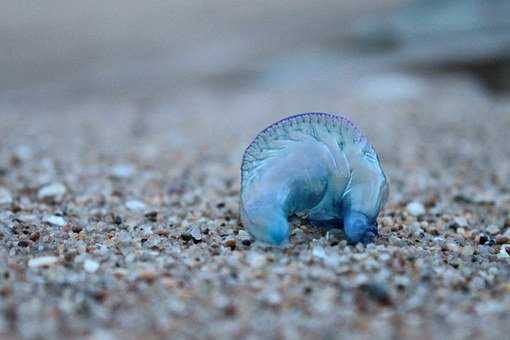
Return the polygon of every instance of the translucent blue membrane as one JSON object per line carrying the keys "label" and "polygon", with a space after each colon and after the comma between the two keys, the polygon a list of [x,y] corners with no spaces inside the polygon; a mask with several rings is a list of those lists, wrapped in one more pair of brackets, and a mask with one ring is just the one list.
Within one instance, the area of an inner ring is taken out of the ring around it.
{"label": "translucent blue membrane", "polygon": [[376,153],[363,134],[346,118],[328,113],[305,113],[286,118],[273,124],[261,132],[248,147],[244,153],[241,170],[241,189],[240,212],[242,222],[245,227],[257,240],[274,245],[281,245],[288,242],[290,233],[288,218],[294,214],[307,214],[309,221],[315,226],[344,228],[347,240],[353,244],[360,242],[366,243],[373,242],[377,235],[376,219],[387,198],[388,192],[388,184]]}

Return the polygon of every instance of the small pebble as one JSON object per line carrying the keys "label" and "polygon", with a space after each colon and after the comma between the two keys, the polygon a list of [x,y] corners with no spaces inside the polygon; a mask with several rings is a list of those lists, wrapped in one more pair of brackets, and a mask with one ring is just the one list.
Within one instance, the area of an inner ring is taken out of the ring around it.
{"label": "small pebble", "polygon": [[343,239],[344,239],[345,235],[344,231],[340,229],[336,228],[331,228],[333,229],[328,230],[327,234],[327,238],[330,240],[335,241],[339,241]]}
{"label": "small pebble", "polygon": [[122,218],[120,216],[116,215],[113,220],[113,222],[117,225],[123,224],[122,223]]}
{"label": "small pebble", "polygon": [[239,230],[238,235],[239,238],[244,239],[250,239],[251,237],[251,235],[247,232],[244,230]]}
{"label": "small pebble", "polygon": [[194,225],[189,229],[189,233],[194,241],[197,242],[203,241],[202,240],[202,235],[200,227],[196,225]]}
{"label": "small pebble", "polygon": [[118,164],[113,167],[111,171],[111,176],[114,178],[121,179],[125,179],[131,177],[135,172],[135,167],[131,164]]}
{"label": "small pebble", "polygon": [[510,238],[505,235],[497,235],[495,239],[496,244],[504,244],[509,243],[510,239]]}
{"label": "small pebble", "polygon": [[382,218],[381,222],[384,227],[391,227],[389,226],[393,225],[393,219],[391,217],[387,216],[386,216]]}
{"label": "small pebble", "polygon": [[97,271],[100,265],[99,263],[93,260],[89,259],[85,260],[85,261],[83,266],[85,271],[89,273],[93,273]]}
{"label": "small pebble", "polygon": [[323,259],[327,258],[327,256],[324,247],[320,246],[321,245],[317,245],[313,247],[312,251],[312,255],[319,258]]}
{"label": "small pebble", "polygon": [[127,209],[132,210],[130,211],[140,212],[145,210],[146,208],[146,204],[138,200],[130,200],[128,201],[127,201],[125,205],[126,205]]}
{"label": "small pebble", "polygon": [[147,269],[148,270],[144,270],[138,273],[137,277],[138,279],[147,283],[151,284],[156,280],[157,276],[157,272],[153,270]]}
{"label": "small pebble", "polygon": [[34,231],[36,232],[31,233],[29,238],[30,238],[31,241],[36,242],[38,239],[39,241],[40,236],[40,232],[38,231]]}
{"label": "small pebble", "polygon": [[446,245],[446,246],[448,250],[453,252],[457,252],[459,251],[459,247],[456,243],[450,242],[449,241]]}
{"label": "small pebble", "polygon": [[491,224],[487,229],[487,230],[490,234],[495,235],[499,233],[500,232],[500,228],[496,225],[495,224]]}
{"label": "small pebble", "polygon": [[43,256],[41,257],[33,258],[28,261],[28,266],[32,268],[43,267],[51,266],[52,265],[56,264],[58,261],[58,257],[52,256]]}
{"label": "small pebble", "polygon": [[167,229],[163,228],[159,228],[155,230],[155,233],[160,236],[165,236],[165,237],[169,235],[169,231]]}
{"label": "small pebble", "polygon": [[224,241],[224,246],[225,246],[231,249],[232,250],[234,250],[236,247],[236,240],[233,238],[229,238]]}
{"label": "small pebble", "polygon": [[22,247],[26,247],[30,246],[30,241],[28,240],[22,240],[18,242],[18,246]]}
{"label": "small pebble", "polygon": [[152,211],[145,213],[145,219],[146,217],[149,221],[156,222],[158,217],[158,211]]}
{"label": "small pebble", "polygon": [[487,235],[483,234],[482,233],[479,237],[479,244],[482,244],[483,245],[487,243],[488,241],[489,243],[489,237]]}
{"label": "small pebble", "polygon": [[81,226],[77,225],[73,225],[71,229],[74,233],[79,233],[84,229]]}
{"label": "small pebble", "polygon": [[392,305],[392,300],[390,294],[386,285],[382,283],[372,282],[368,282],[370,283],[365,283],[359,286],[359,289],[365,294],[372,300],[377,302],[382,305],[387,306]]}
{"label": "small pebble", "polygon": [[246,259],[248,263],[251,267],[259,268],[263,267],[266,263],[266,256],[257,252],[249,252],[246,257]]}
{"label": "small pebble", "polygon": [[190,231],[185,231],[187,232],[183,232],[180,237],[181,237],[182,240],[186,241],[186,242],[191,240],[192,239],[192,235],[188,232]]}
{"label": "small pebble", "polygon": [[38,192],[38,199],[44,202],[51,203],[58,203],[62,201],[65,194],[67,190],[65,186],[61,183],[53,183],[43,186]]}
{"label": "small pebble", "polygon": [[277,291],[273,290],[269,290],[264,293],[263,293],[261,297],[262,301],[271,306],[277,306],[282,303],[282,298],[280,294]]}
{"label": "small pebble", "polygon": [[462,248],[462,255],[468,257],[473,255],[474,253],[474,248],[468,245]]}
{"label": "small pebble", "polygon": [[393,235],[390,235],[389,240],[390,244],[395,246],[399,246],[400,247],[405,246],[405,241],[398,237]]}
{"label": "small pebble", "polygon": [[498,254],[497,253],[497,258],[501,259],[508,260],[510,259],[510,245],[503,245],[500,250]]}
{"label": "small pebble", "polygon": [[247,232],[243,230],[239,230],[238,235],[239,238],[241,242],[244,246],[250,246],[252,242],[251,237],[251,235]]}
{"label": "small pebble", "polygon": [[418,202],[414,201],[416,202],[409,202],[411,203],[407,204],[406,209],[411,215],[417,217],[425,214],[425,208],[422,203]]}
{"label": "small pebble", "polygon": [[463,217],[457,216],[459,217],[455,217],[453,221],[454,226],[458,228],[466,228],[468,225],[467,221],[465,217]]}
{"label": "small pebble", "polygon": [[44,221],[45,222],[49,224],[54,226],[63,227],[66,223],[66,222],[64,218],[60,216],[53,215],[45,218]]}

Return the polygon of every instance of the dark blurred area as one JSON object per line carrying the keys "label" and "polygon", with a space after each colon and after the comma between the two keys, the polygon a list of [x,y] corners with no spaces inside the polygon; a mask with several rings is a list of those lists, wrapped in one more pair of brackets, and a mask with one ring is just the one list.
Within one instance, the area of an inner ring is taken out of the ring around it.
{"label": "dark blurred area", "polygon": [[297,81],[330,73],[359,75],[390,67],[409,67],[424,73],[472,72],[492,90],[503,91],[508,88],[508,63],[510,52],[510,2],[502,0],[367,1],[253,1],[247,2],[209,1],[94,1],[82,2],[52,1],[37,3],[22,0],[4,3],[0,14],[1,70],[0,92],[2,100],[10,100],[18,96],[62,96],[73,98],[96,94],[103,96],[150,96],[156,94],[182,93],[183,89],[200,84],[230,90],[267,78],[280,79],[285,71],[293,76],[285,81]]}

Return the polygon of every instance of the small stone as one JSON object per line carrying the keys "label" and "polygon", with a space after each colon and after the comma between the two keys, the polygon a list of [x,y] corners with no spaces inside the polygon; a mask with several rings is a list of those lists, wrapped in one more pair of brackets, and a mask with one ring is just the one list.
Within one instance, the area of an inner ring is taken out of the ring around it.
{"label": "small stone", "polygon": [[12,204],[13,200],[11,193],[5,188],[4,187],[0,187],[0,206],[6,206]]}
{"label": "small stone", "polygon": [[99,269],[100,265],[99,263],[95,261],[90,259],[86,259],[83,266],[85,271],[89,273],[93,273],[97,271]]}
{"label": "small stone", "polygon": [[146,209],[146,205],[142,202],[138,200],[130,200],[128,201],[125,204],[128,210],[139,212],[143,211]]}
{"label": "small stone", "polygon": [[498,244],[504,244],[509,243],[510,239],[510,238],[505,235],[497,235],[495,239],[497,245]]}
{"label": "small stone", "polygon": [[425,214],[425,208],[422,203],[418,202],[409,202],[411,203],[407,204],[406,209],[411,215],[417,217]]}
{"label": "small stone", "polygon": [[305,234],[302,228],[297,227],[296,229],[295,227],[291,234],[294,237],[292,238],[298,242],[302,242],[305,238]]}
{"label": "small stone", "polygon": [[251,239],[251,235],[247,232],[244,230],[239,230],[238,235],[239,238],[242,239]]}
{"label": "small stone", "polygon": [[235,305],[231,303],[228,303],[223,309],[225,315],[229,317],[235,316],[237,313],[237,309]]}
{"label": "small stone", "polygon": [[479,244],[485,245],[483,244],[485,244],[489,241],[489,237],[487,235],[483,234],[482,233],[479,237]]}
{"label": "small stone", "polygon": [[161,244],[161,240],[159,236],[153,235],[151,235],[144,244],[146,246],[149,248],[153,249],[157,249],[159,248]]}
{"label": "small stone", "polygon": [[395,286],[400,289],[406,289],[411,284],[411,280],[406,276],[396,276],[394,280]]}
{"label": "small stone", "polygon": [[497,225],[493,224],[491,224],[487,229],[487,230],[490,234],[495,235],[499,233],[500,229]]}
{"label": "small stone", "polygon": [[319,258],[324,259],[327,257],[325,250],[322,246],[318,245],[316,245],[312,250],[312,255]]}
{"label": "small stone", "polygon": [[73,225],[71,229],[74,233],[79,233],[84,229],[81,226],[77,225]]}
{"label": "small stone", "polygon": [[125,179],[131,177],[135,172],[135,167],[131,164],[118,164],[113,167],[111,171],[111,176],[114,178],[121,179]]}
{"label": "small stone", "polygon": [[157,276],[157,272],[153,270],[144,270],[140,272],[139,272],[137,276],[138,279],[147,283],[152,284],[156,280]]}
{"label": "small stone", "polygon": [[333,228],[327,231],[327,238],[332,241],[338,241],[343,239],[345,234],[343,230],[337,228]]}
{"label": "small stone", "polygon": [[18,242],[18,246],[22,247],[26,247],[30,246],[30,241],[28,240],[22,240]]}
{"label": "small stone", "polygon": [[155,233],[160,236],[165,236],[165,237],[169,235],[169,231],[167,229],[163,228],[159,228],[155,230]]}
{"label": "small stone", "polygon": [[457,216],[459,217],[455,217],[453,221],[453,226],[457,228],[466,228],[468,225],[468,223],[465,217]]}
{"label": "small stone", "polygon": [[430,224],[426,229],[427,232],[432,235],[437,236],[441,233],[440,232],[435,224]]}
{"label": "small stone", "polygon": [[497,253],[497,258],[502,259],[509,260],[510,258],[510,245],[503,245],[500,250],[498,254]]}
{"label": "small stone", "polygon": [[123,230],[119,233],[118,238],[119,242],[125,245],[126,245],[132,242],[132,238],[129,232],[125,230]]}
{"label": "small stone", "polygon": [[145,218],[147,218],[149,220],[153,222],[157,221],[158,213],[158,211],[151,211],[144,214]]}
{"label": "small stone", "polygon": [[389,226],[393,225],[393,219],[391,217],[387,216],[386,216],[382,218],[381,222],[384,227],[391,227]]}
{"label": "small stone", "polygon": [[390,235],[389,239],[389,243],[394,246],[398,246],[401,247],[406,245],[405,241],[398,237],[393,235]]}
{"label": "small stone", "polygon": [[282,298],[280,294],[275,290],[269,290],[265,292],[264,292],[261,297],[263,301],[264,302],[269,305],[272,306],[277,306],[282,303]]}
{"label": "small stone", "polygon": [[234,250],[236,247],[236,240],[233,238],[229,238],[224,241],[224,246],[225,246],[231,249],[232,250]]}
{"label": "small stone", "polygon": [[31,233],[29,238],[30,238],[31,241],[36,242],[40,237],[40,233],[38,231],[34,231],[36,232]]}
{"label": "small stone", "polygon": [[65,194],[67,190],[65,186],[61,183],[53,183],[43,186],[38,192],[38,199],[44,202],[49,203],[58,203],[62,201]]}
{"label": "small stone", "polygon": [[199,226],[195,225],[193,225],[189,230],[189,234],[190,234],[194,242],[197,243],[202,241],[202,236],[201,231]]}
{"label": "small stone", "polygon": [[459,247],[456,243],[450,242],[449,241],[446,245],[446,246],[448,250],[453,252],[457,252],[459,251]]}
{"label": "small stone", "polygon": [[45,222],[49,224],[54,226],[63,227],[66,223],[66,222],[64,218],[60,216],[53,215],[45,218],[44,221]]}
{"label": "small stone", "polygon": [[359,288],[367,297],[376,302],[382,305],[387,306],[392,305],[392,300],[390,294],[386,285],[382,283],[372,282],[368,282],[370,283],[365,283],[359,286]]}
{"label": "small stone", "polygon": [[58,261],[58,257],[52,256],[43,256],[41,257],[33,258],[28,261],[28,266],[32,268],[43,267],[48,267],[57,263]]}
{"label": "small stone", "polygon": [[187,232],[183,232],[180,237],[181,237],[182,240],[187,242],[193,239],[192,238],[192,237],[190,233],[188,232],[190,231],[185,231]]}
{"label": "small stone", "polygon": [[247,232],[243,230],[239,230],[238,235],[239,238],[241,242],[244,246],[250,246],[252,242],[251,237],[251,235]]}
{"label": "small stone", "polygon": [[117,225],[123,224],[121,223],[123,222],[121,217],[117,215],[116,215],[113,220],[113,222]]}
{"label": "small stone", "polygon": [[266,256],[260,253],[256,252],[249,252],[246,257],[246,260],[248,264],[252,267],[258,268],[263,267],[266,263]]}
{"label": "small stone", "polygon": [[472,256],[474,253],[474,248],[468,245],[462,248],[462,252],[461,250],[463,256],[468,257]]}

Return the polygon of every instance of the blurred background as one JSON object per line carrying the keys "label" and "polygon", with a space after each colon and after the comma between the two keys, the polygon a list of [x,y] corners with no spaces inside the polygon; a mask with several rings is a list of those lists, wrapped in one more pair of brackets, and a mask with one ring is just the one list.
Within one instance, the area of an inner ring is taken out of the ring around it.
{"label": "blurred background", "polygon": [[0,62],[2,73],[0,88],[2,99],[22,93],[54,94],[62,100],[96,94],[111,97],[127,95],[134,97],[181,94],[185,89],[196,85],[231,91],[265,81],[276,82],[283,86],[307,80],[330,81],[380,71],[382,67],[409,66],[430,67],[429,71],[441,72],[465,70],[475,72],[492,87],[499,89],[507,87],[510,25],[508,2],[503,0],[483,1],[476,0],[416,1],[395,0],[375,1],[299,1],[174,1],[92,1],[85,3],[53,0],[43,3],[22,1],[4,3],[0,19],[0,40],[2,47]]}
{"label": "blurred background", "polygon": [[[380,114],[376,110],[402,110],[394,105],[419,99],[429,100],[438,83],[473,89],[479,94],[504,95],[509,88],[510,22],[510,4],[505,0],[482,1],[477,0],[415,1],[394,0],[376,1],[285,0],[281,1],[106,1],[73,2],[53,0],[42,3],[21,0],[3,3],[0,15],[0,70],[0,113],[15,122],[31,114],[38,116],[60,114],[59,125],[67,127],[61,116],[73,115],[72,121],[104,119],[97,130],[102,140],[107,141],[112,127],[116,116],[124,125],[131,121],[131,129],[142,130],[138,123],[152,115],[152,121],[159,122],[155,115],[182,117],[195,114],[206,121],[188,120],[198,127],[212,117],[229,117],[216,130],[228,136],[243,129],[236,118],[250,116],[255,128],[261,128],[275,118],[303,111],[323,111],[340,112],[356,117],[376,105],[370,116]],[[156,123],[151,129],[170,129],[174,122],[168,121],[167,125]],[[208,143],[219,136],[210,131]]]}

